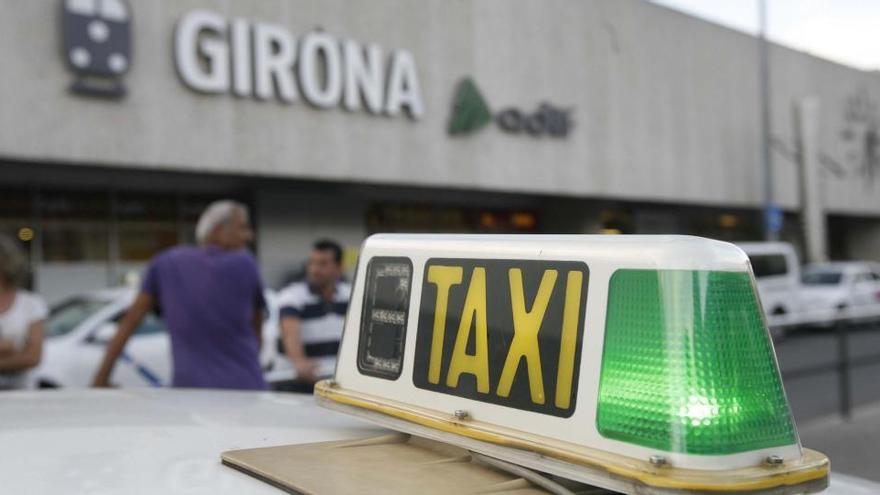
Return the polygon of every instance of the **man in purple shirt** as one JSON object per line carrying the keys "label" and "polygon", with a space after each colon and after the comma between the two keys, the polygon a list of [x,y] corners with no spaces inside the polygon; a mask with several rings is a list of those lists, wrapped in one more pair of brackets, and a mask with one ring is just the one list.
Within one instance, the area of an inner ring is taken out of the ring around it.
{"label": "man in purple shirt", "polygon": [[103,361],[94,379],[94,386],[108,386],[114,363],[122,352],[127,341],[149,311],[158,309],[169,330],[173,361],[173,387],[184,387],[246,389],[263,390],[267,388],[259,361],[263,310],[265,306],[262,283],[254,258],[244,249],[253,236],[246,207],[240,203],[225,200],[212,203],[202,215],[196,227],[196,235],[199,245],[174,247],[160,253],[150,263],[140,292],[119,325],[118,331],[107,347]]}

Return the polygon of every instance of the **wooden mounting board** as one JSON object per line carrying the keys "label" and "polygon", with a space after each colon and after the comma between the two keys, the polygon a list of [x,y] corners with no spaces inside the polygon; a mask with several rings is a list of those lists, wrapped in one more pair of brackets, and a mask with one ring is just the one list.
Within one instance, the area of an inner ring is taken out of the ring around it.
{"label": "wooden mounting board", "polygon": [[466,450],[438,442],[402,434],[392,434],[363,440],[327,442],[230,451],[220,455],[224,464],[262,480],[287,492],[311,495],[326,495],[419,493],[427,495],[460,493],[518,495],[544,494],[549,493],[518,476],[475,461],[474,457]]}

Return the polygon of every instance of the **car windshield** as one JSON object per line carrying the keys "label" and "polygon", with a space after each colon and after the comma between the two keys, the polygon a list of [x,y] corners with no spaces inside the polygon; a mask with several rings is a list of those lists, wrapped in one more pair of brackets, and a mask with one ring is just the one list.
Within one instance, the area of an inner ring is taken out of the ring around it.
{"label": "car windshield", "polygon": [[46,326],[47,336],[52,337],[61,336],[67,334],[106,305],[106,301],[93,299],[75,298],[64,301],[54,306],[51,310]]}
{"label": "car windshield", "polygon": [[802,277],[802,283],[805,285],[839,285],[843,276],[842,272],[834,271],[816,271],[814,272],[807,272]]}
{"label": "car windshield", "polygon": [[763,254],[759,255],[749,255],[754,274],[756,278],[785,275],[788,271],[785,255],[780,254]]}

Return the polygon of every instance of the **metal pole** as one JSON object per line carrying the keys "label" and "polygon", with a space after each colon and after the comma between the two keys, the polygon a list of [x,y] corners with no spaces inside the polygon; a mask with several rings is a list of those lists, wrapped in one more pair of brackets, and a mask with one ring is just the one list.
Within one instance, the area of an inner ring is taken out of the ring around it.
{"label": "metal pole", "polygon": [[818,159],[819,100],[811,96],[798,101],[795,107],[795,124],[797,147],[798,151],[800,196],[801,206],[800,212],[803,226],[807,261],[812,262],[821,262],[827,260],[827,245],[826,222],[824,210],[824,203],[821,192],[821,172]]}
{"label": "metal pole", "polygon": [[759,38],[760,77],[761,99],[761,119],[762,145],[764,172],[764,222],[765,240],[772,241],[778,239],[778,233],[771,224],[769,217],[774,209],[774,189],[771,146],[771,105],[769,71],[769,45],[766,37],[767,19],[766,0],[759,0],[759,17],[760,21]]}
{"label": "metal pole", "polygon": [[108,238],[107,239],[108,256],[107,277],[107,287],[116,287],[122,282],[120,274],[120,258],[121,260],[120,245],[119,210],[118,203],[118,193],[116,189],[111,189],[109,193],[108,198],[110,209],[110,216],[108,220],[107,229]]}
{"label": "metal pole", "polygon": [[835,334],[837,335],[838,351],[839,404],[841,417],[846,421],[849,421],[851,414],[851,384],[849,370],[850,365],[848,351],[848,323],[842,319],[839,319],[835,325]]}
{"label": "metal pole", "polygon": [[41,190],[37,187],[30,188],[31,198],[31,224],[34,231],[34,236],[30,244],[31,270],[31,287],[28,289],[38,292],[46,289],[39,284],[42,267],[44,229],[42,219],[42,211]]}

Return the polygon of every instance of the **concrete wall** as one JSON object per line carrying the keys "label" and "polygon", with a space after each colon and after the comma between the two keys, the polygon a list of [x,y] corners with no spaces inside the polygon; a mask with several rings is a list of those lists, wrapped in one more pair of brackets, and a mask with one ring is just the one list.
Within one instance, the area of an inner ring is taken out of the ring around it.
{"label": "concrete wall", "polygon": [[[59,37],[59,2],[0,0],[6,14],[0,18],[0,158],[91,164],[383,183],[716,205],[759,206],[762,200],[756,40],[745,35],[638,0],[371,0],[265,0],[246,2],[215,0],[134,0],[134,62],[125,79],[130,94],[119,102],[71,95]],[[226,16],[279,24],[299,37],[319,27],[336,36],[413,52],[426,108],[423,119],[380,117],[335,108],[320,110],[305,104],[194,93],[176,75],[172,53],[174,26],[184,13],[204,7]],[[795,163],[781,152],[792,144],[791,106],[802,96],[818,96],[823,106],[822,151],[843,167],[840,176],[827,175],[824,188],[830,211],[880,216],[880,185],[859,170],[859,140],[842,138],[847,99],[859,92],[880,100],[880,81],[874,76],[779,47],[772,51],[774,130],[782,151],[776,153],[777,197],[785,208],[798,206]],[[495,111],[511,106],[531,110],[544,101],[574,109],[575,130],[566,140],[508,135],[492,125],[471,136],[448,137],[446,130],[455,84],[464,76],[472,76]]]}

